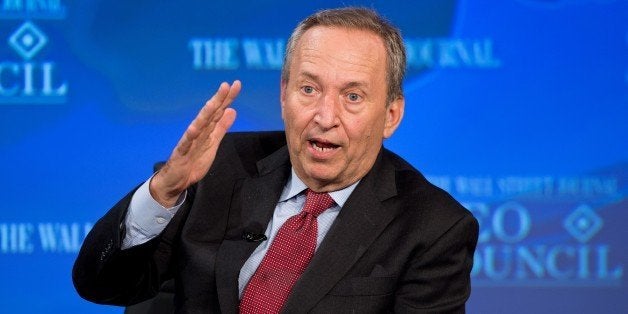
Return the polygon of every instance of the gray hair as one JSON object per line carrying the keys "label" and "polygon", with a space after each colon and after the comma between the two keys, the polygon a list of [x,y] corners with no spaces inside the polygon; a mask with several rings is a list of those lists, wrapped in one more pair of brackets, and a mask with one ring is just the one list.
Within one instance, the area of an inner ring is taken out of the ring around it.
{"label": "gray hair", "polygon": [[384,42],[387,54],[387,105],[399,98],[403,98],[402,83],[405,74],[406,66],[406,50],[399,29],[394,26],[373,10],[367,8],[353,7],[333,9],[319,11],[311,15],[299,23],[292,33],[287,43],[281,75],[282,82],[288,82],[290,74],[290,67],[295,47],[302,36],[307,30],[316,26],[341,27],[353,29],[364,30],[372,32],[379,36]]}

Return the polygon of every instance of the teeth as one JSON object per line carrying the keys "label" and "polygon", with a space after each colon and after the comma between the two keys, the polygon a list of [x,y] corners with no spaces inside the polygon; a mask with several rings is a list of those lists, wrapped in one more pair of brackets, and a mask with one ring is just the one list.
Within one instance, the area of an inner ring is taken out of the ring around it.
{"label": "teeth", "polygon": [[335,148],[330,148],[322,147],[318,146],[316,142],[312,142],[312,147],[321,152],[326,152],[334,149]]}

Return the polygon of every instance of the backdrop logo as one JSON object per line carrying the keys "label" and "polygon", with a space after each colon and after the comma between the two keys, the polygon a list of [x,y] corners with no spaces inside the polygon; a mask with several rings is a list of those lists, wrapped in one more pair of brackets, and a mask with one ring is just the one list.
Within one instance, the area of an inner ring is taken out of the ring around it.
{"label": "backdrop logo", "polygon": [[565,229],[575,238],[582,243],[588,242],[603,226],[603,220],[595,212],[592,208],[587,205],[581,205],[571,214],[567,218],[564,222]]}
{"label": "backdrop logo", "polygon": [[9,45],[20,55],[26,60],[30,60],[34,56],[45,46],[48,40],[45,34],[39,30],[36,26],[29,22],[27,22],[21,25],[18,30],[14,32],[9,39]]}
{"label": "backdrop logo", "polygon": [[192,54],[192,65],[195,70],[234,70],[242,67],[255,70],[280,70],[282,65],[285,41],[279,38],[270,39],[254,38],[239,39],[233,38],[194,38],[189,41],[188,46]]}
{"label": "backdrop logo", "polygon": [[413,38],[406,40],[406,44],[408,60],[408,67],[412,69],[447,68],[497,68],[501,66],[501,61],[495,57],[494,50],[493,40],[489,38],[481,39],[477,40],[456,38]]}
{"label": "backdrop logo", "polygon": [[93,226],[91,223],[71,222],[42,222],[38,223],[22,222],[0,222],[0,256],[5,255],[30,254],[42,252],[49,253],[77,253],[80,249],[81,244]]}
{"label": "backdrop logo", "polygon": [[[278,38],[271,39],[265,38],[194,38],[189,40],[188,47],[191,53],[192,66],[196,70],[234,70],[242,68],[256,70],[281,70],[286,41]],[[494,55],[493,40],[488,38],[476,40],[453,38],[411,38],[406,40],[408,69],[419,70],[435,68],[498,68],[503,63]]]}
{"label": "backdrop logo", "polygon": [[618,178],[598,176],[578,177],[558,177],[550,176],[528,177],[462,177],[430,177],[430,181],[449,191],[471,211],[481,224],[478,245],[475,253],[472,274],[474,286],[567,286],[571,287],[610,286],[620,286],[623,275],[623,268],[615,248],[610,244],[613,240],[601,236],[604,226],[604,219],[600,213],[608,206],[616,206],[617,200],[623,198]]}
{"label": "backdrop logo", "polygon": [[0,60],[0,104],[52,104],[65,103],[68,92],[68,83],[62,77],[56,63],[42,56],[50,41],[44,31],[31,20],[36,19],[56,20],[65,18],[65,8],[59,0],[35,1],[5,0],[0,7],[0,19],[8,20],[25,19],[22,23],[9,34],[7,41],[9,47],[18,59],[10,59]]}
{"label": "backdrop logo", "polygon": [[65,7],[60,0],[0,0],[0,19],[61,19],[65,18],[66,12]]}

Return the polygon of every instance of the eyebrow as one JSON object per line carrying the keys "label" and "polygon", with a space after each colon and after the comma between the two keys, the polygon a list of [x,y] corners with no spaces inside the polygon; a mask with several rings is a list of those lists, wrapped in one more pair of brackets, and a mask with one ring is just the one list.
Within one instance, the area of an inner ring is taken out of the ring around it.
{"label": "eyebrow", "polygon": [[[345,84],[344,84],[342,88],[340,89],[345,89],[355,87],[367,87],[368,85],[369,84],[363,81],[351,81]],[[316,82],[319,82],[320,77],[317,75],[307,71],[303,71],[299,75]]]}
{"label": "eyebrow", "polygon": [[303,76],[307,78],[308,79],[315,81],[319,81],[319,76],[309,72],[305,71],[306,72],[299,73],[299,76]]}

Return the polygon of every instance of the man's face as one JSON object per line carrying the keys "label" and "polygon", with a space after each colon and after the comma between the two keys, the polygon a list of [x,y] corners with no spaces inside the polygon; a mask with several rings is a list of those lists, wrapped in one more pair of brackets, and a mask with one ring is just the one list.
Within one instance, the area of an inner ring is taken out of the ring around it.
{"label": "man's face", "polygon": [[383,41],[375,34],[367,31],[317,26],[306,31],[296,45],[290,67],[290,75],[287,81],[281,84],[281,94],[282,116],[285,126],[291,162],[297,175],[309,187],[317,191],[331,191],[344,188],[362,178],[372,167],[380,149],[383,139],[391,136],[402,119],[404,103],[401,98],[386,106],[387,87],[386,76],[386,53]]}

